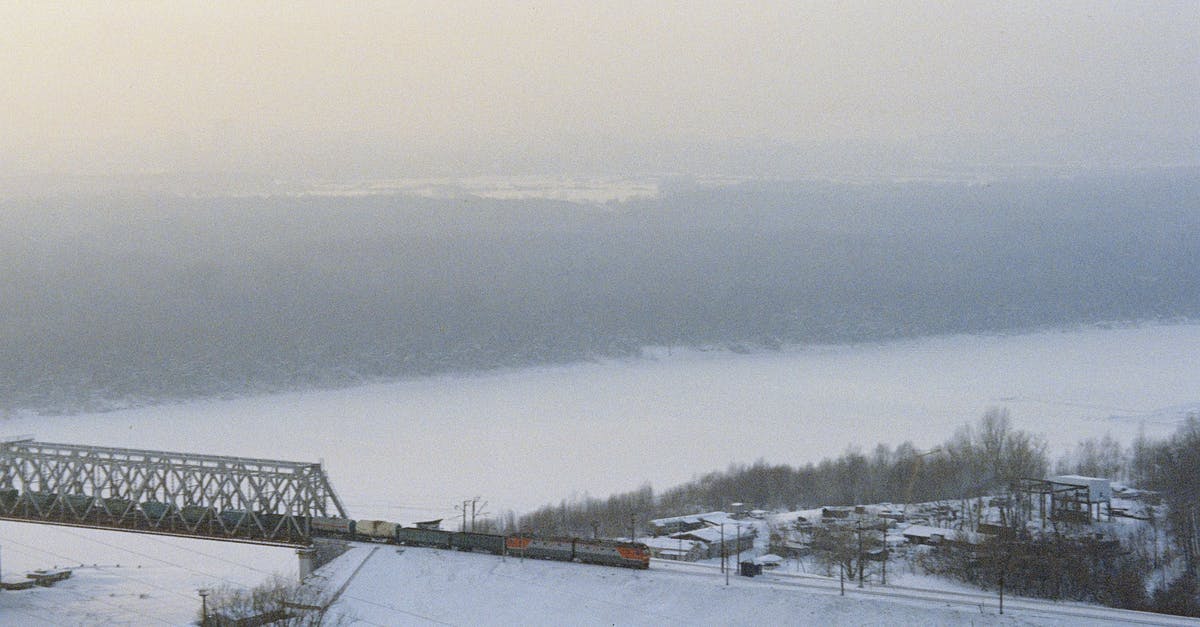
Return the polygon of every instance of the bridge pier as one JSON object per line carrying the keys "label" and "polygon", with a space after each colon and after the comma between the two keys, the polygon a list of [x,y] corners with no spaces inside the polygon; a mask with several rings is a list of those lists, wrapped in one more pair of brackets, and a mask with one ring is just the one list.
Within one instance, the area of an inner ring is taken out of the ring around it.
{"label": "bridge pier", "polygon": [[299,579],[302,583],[311,575],[315,568],[316,548],[308,547],[297,549],[297,553],[299,560]]}

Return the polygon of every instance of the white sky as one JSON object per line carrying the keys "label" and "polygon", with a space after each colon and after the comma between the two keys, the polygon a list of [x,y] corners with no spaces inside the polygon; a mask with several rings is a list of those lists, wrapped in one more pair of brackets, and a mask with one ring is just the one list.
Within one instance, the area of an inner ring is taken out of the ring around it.
{"label": "white sky", "polygon": [[408,177],[456,167],[471,175],[530,162],[568,168],[577,152],[667,169],[696,145],[841,144],[904,147],[901,154],[935,160],[939,154],[978,161],[1156,163],[1194,162],[1200,151],[1200,2],[514,2],[230,2],[39,2],[0,3],[0,165],[8,174],[83,173],[250,169],[291,173],[368,170]]}

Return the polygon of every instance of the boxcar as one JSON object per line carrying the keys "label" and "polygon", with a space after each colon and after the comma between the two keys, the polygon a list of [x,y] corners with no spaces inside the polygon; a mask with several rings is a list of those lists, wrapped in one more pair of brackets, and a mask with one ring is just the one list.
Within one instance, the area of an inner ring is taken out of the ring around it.
{"label": "boxcar", "polygon": [[121,517],[132,510],[133,500],[114,497],[100,499],[100,504],[107,513],[115,517]]}
{"label": "boxcar", "polygon": [[159,521],[164,519],[174,512],[175,507],[171,504],[155,501],[148,501],[140,504],[141,511],[152,521]]}
{"label": "boxcar", "polygon": [[65,494],[63,498],[64,503],[70,510],[76,514],[82,514],[87,511],[93,502],[93,498],[85,495],[71,494]]}
{"label": "boxcar", "polygon": [[57,499],[58,495],[53,493],[46,493],[30,491],[26,491],[24,495],[25,499],[29,505],[34,507],[42,513],[48,512]]}
{"label": "boxcar", "polygon": [[184,506],[180,511],[180,516],[184,522],[193,525],[215,517],[216,513],[215,509],[209,507],[199,506]]}
{"label": "boxcar", "polygon": [[442,548],[451,548],[451,538],[453,534],[448,531],[396,526],[396,541],[401,544]]}
{"label": "boxcar", "polygon": [[354,535],[356,528],[355,521],[347,518],[327,517],[312,517],[310,520],[310,526],[313,532],[325,534],[344,535]]}
{"label": "boxcar", "polygon": [[249,519],[245,510],[224,510],[219,513],[218,518],[225,529],[231,531],[236,529]]}
{"label": "boxcar", "polygon": [[464,532],[451,534],[451,545],[459,550],[478,551],[484,551],[498,555],[503,554],[505,549],[505,536],[493,534]]}
{"label": "boxcar", "polygon": [[256,515],[263,528],[268,534],[273,533],[278,529],[286,530],[286,526],[284,522],[285,515],[268,512],[259,512]]}
{"label": "boxcar", "polygon": [[360,520],[356,522],[356,534],[380,541],[384,541],[394,539],[396,535],[397,524],[392,522],[376,520]]}

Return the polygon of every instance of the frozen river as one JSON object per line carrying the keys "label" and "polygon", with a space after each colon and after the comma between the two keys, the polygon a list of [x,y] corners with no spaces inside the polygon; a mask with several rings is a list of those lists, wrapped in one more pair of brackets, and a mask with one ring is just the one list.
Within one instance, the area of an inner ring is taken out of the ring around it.
{"label": "frozen river", "polygon": [[490,502],[489,510],[530,508],[576,494],[607,495],[649,482],[658,490],[735,462],[807,463],[842,453],[848,447],[912,441],[920,448],[939,444],[961,424],[974,421],[991,406],[1008,407],[1016,426],[1045,436],[1055,456],[1081,438],[1109,433],[1127,442],[1143,427],[1148,436],[1168,434],[1187,412],[1200,409],[1200,324],[1179,324],[1047,332],[1013,336],[951,336],[878,344],[810,347],[747,355],[718,352],[654,350],[644,359],[517,370],[473,376],[446,376],[351,388],[188,403],[79,416],[11,419],[4,426],[5,434],[31,433],[41,440],[325,462],[334,484],[354,516],[387,516],[404,521],[432,512],[453,515],[452,504],[477,495]]}

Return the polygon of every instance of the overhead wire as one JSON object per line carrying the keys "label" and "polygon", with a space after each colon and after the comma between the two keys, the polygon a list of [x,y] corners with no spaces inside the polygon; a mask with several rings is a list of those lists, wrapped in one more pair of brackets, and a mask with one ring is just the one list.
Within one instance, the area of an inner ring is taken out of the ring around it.
{"label": "overhead wire", "polygon": [[[168,625],[174,625],[175,622],[147,612],[143,609],[137,610],[118,605],[101,598],[90,596],[79,591],[68,588],[57,588],[57,591],[73,595],[111,607],[127,614],[136,614],[149,617]],[[181,597],[193,602],[194,598],[146,581],[140,580],[98,566],[97,570],[140,584],[150,586]],[[14,545],[63,559],[73,563],[83,563],[67,556],[51,551],[28,545],[8,538],[4,545]],[[61,624],[61,620],[52,622]]]}
{"label": "overhead wire", "polygon": [[203,576],[221,580],[242,589],[249,589],[251,586],[227,578],[223,576],[203,571],[168,560],[143,553],[129,548],[116,545],[111,543],[77,534],[64,529],[63,532],[81,539],[119,550],[148,559],[172,566]]}
{"label": "overhead wire", "polygon": [[[59,530],[84,540],[90,541],[135,555],[176,567],[197,574],[222,580],[242,589],[249,589],[250,586],[216,575],[185,566],[172,561],[160,558],[93,538],[89,538],[66,530]],[[435,623],[446,625],[451,624],[426,616],[369,600],[348,595],[344,597],[392,611],[396,613],[408,615]],[[268,575],[278,574],[253,567],[237,562],[210,555],[210,557]],[[155,587],[194,601],[190,596],[181,594],[164,587],[148,584]],[[182,548],[158,538],[150,538],[155,541],[176,548]],[[381,627],[386,626],[362,619],[356,618],[357,620]],[[46,554],[55,554],[46,550]]]}

